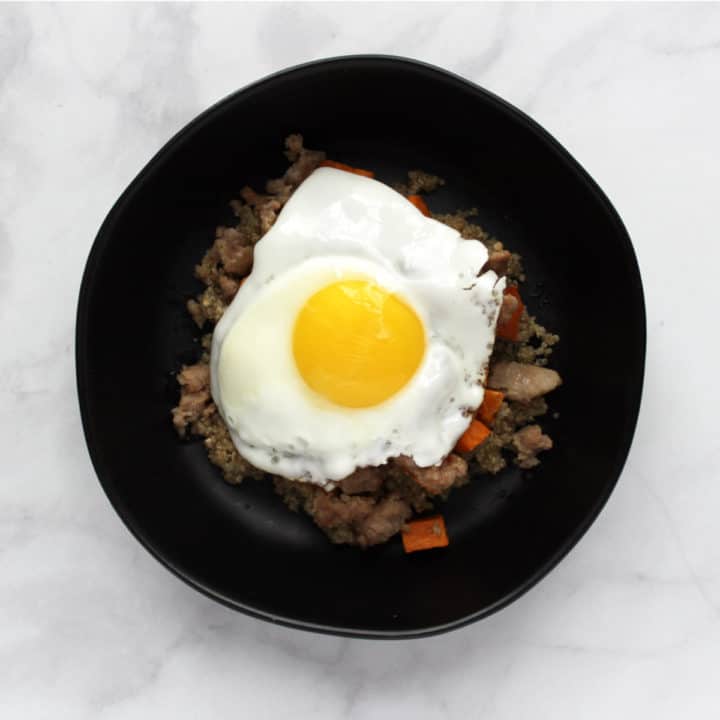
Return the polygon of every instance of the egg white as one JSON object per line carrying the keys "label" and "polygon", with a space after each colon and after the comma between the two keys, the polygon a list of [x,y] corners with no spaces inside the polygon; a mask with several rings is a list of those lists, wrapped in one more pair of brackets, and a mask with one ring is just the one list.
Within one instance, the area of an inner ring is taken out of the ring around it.
{"label": "egg white", "polygon": [[[504,284],[491,270],[477,276],[488,256],[481,242],[462,239],[455,230],[422,215],[407,199],[382,183],[339,170],[324,168],[315,171],[295,192],[268,233],[256,244],[253,270],[216,327],[211,350],[211,383],[213,397],[240,454],[255,466],[275,474],[325,485],[349,475],[357,467],[381,464],[399,454],[411,455],[419,466],[438,464],[451,451],[483,396],[482,384],[494,340],[495,325]],[[423,361],[410,382],[385,402],[369,408],[344,408],[328,401],[307,386],[295,366],[292,345],[294,323],[305,302],[317,291],[337,280],[367,278],[401,297],[415,311],[425,327],[427,346]]]}

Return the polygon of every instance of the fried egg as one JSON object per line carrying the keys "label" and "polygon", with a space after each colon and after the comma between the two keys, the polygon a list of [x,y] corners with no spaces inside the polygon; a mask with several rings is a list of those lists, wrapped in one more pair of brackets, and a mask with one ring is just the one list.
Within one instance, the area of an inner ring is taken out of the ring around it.
{"label": "fried egg", "polygon": [[424,215],[403,196],[378,181],[331,168],[319,168],[294,193],[271,228],[255,247],[253,270],[215,328],[211,351],[211,392],[239,453],[256,467],[282,476],[328,486],[360,467],[380,465],[401,454],[411,456],[420,467],[441,463],[469,424],[474,409],[480,405],[504,283],[492,270],[480,274],[489,254],[481,242],[463,239],[457,231]]}

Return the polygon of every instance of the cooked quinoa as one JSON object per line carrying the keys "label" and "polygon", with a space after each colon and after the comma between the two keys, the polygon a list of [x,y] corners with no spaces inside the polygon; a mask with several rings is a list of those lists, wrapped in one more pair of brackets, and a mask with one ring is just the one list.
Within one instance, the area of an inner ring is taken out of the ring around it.
{"label": "cooked quinoa", "polygon": [[[290,195],[325,158],[325,153],[306,149],[299,134],[286,138],[286,155],[290,164],[284,176],[267,182],[264,195],[246,187],[231,204],[237,223],[216,228],[214,241],[196,267],[195,274],[206,286],[202,293],[187,301],[187,310],[202,334],[201,354],[196,365],[183,367],[178,376],[181,400],[171,413],[177,433],[202,438],[209,460],[221,469],[225,481],[235,485],[250,477],[270,482],[291,511],[304,510],[323,530],[332,542],[366,546],[384,542],[397,533],[412,516],[436,509],[452,489],[471,481],[482,482],[481,476],[496,474],[512,462],[525,469],[538,465],[537,453],[553,446],[550,438],[542,433],[537,421],[549,411],[543,391],[537,396],[512,398],[509,390],[492,423],[490,437],[470,453],[452,452],[438,468],[418,468],[410,458],[399,457],[378,468],[361,468],[328,491],[316,485],[271,475],[252,466],[240,456],[209,393],[209,351],[214,327],[234,297],[242,281],[251,271],[254,245],[271,226]],[[552,374],[550,389],[559,383],[559,375],[544,369],[559,338],[522,310],[517,341],[511,342],[497,338],[490,364],[492,381],[494,367],[507,378],[517,371],[544,374],[543,383]],[[480,241],[489,249],[489,267],[506,276],[509,284],[520,285],[525,279],[521,256],[507,249],[473,220],[478,211],[472,209],[451,214],[431,214],[437,220],[459,231],[464,238]],[[444,184],[443,178],[413,169],[406,182],[394,187],[403,194],[429,193]]]}

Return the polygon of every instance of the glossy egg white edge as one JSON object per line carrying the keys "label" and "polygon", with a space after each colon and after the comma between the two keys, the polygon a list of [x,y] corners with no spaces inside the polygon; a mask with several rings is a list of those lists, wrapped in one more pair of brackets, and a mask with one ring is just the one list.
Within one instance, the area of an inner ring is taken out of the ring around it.
{"label": "glossy egg white edge", "polygon": [[[463,239],[457,231],[422,215],[406,198],[380,182],[330,168],[317,169],[290,198],[271,230],[256,244],[253,270],[215,328],[211,352],[211,387],[213,397],[240,454],[258,468],[289,478],[309,481],[327,487],[360,467],[379,465],[400,454],[411,455],[419,466],[430,466],[441,462],[467,427],[474,409],[482,402],[485,373],[494,342],[495,326],[505,282],[490,271],[477,275],[489,256],[482,242]],[[296,368],[291,348],[295,317],[309,297],[333,281],[366,276],[404,299],[415,311],[426,329],[427,349],[420,367],[407,385],[382,404],[362,409],[343,408],[328,402],[307,387]]]}

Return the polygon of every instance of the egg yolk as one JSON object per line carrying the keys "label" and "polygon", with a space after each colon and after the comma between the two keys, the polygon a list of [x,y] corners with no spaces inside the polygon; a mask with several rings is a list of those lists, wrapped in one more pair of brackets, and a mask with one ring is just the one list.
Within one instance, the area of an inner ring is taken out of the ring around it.
{"label": "egg yolk", "polygon": [[414,310],[398,297],[369,280],[344,280],[328,285],[310,297],[300,311],[295,324],[293,339],[294,358],[300,374],[309,387],[335,404],[352,408],[370,407],[383,402],[400,390],[412,378],[423,358],[426,345],[424,327]]}

